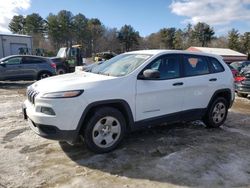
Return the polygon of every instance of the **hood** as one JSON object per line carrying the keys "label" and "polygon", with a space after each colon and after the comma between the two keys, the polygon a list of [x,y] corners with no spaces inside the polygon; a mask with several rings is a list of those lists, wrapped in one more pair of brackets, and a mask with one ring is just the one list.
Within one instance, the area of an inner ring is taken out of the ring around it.
{"label": "hood", "polygon": [[87,89],[91,87],[96,87],[96,85],[100,84],[100,83],[109,81],[115,79],[116,77],[107,76],[103,75],[96,74],[80,71],[81,72],[76,72],[74,73],[61,75],[48,78],[38,81],[31,85],[32,88],[41,93],[55,92],[62,91],[74,90],[83,89]]}

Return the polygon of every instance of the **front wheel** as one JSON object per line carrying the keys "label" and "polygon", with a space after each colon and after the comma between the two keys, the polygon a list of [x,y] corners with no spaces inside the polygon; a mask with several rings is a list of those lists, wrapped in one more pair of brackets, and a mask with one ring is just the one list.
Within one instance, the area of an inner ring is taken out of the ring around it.
{"label": "front wheel", "polygon": [[122,140],[126,131],[126,122],[122,113],[116,109],[115,108],[107,107],[102,107],[104,108],[97,109],[89,120],[84,131],[84,140],[87,147],[92,151],[96,153],[104,153],[109,152],[115,149],[119,144]]}
{"label": "front wheel", "polygon": [[210,106],[208,107],[207,112],[204,118],[203,117],[204,123],[205,123],[207,127],[215,128],[219,127],[223,124],[226,119],[228,111],[228,103],[225,98],[221,97],[218,97],[218,98],[214,100]]}

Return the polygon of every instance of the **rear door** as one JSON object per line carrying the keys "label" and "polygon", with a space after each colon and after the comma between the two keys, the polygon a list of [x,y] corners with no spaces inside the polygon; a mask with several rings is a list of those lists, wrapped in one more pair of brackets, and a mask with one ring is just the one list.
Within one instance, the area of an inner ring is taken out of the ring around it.
{"label": "rear door", "polygon": [[183,90],[185,94],[183,106],[183,110],[190,110],[205,109],[207,106],[210,100],[216,89],[218,80],[219,80],[219,74],[211,74],[211,67],[209,64],[208,58],[204,56],[196,55],[184,54],[182,57],[184,76],[183,80],[185,84],[184,83]]}
{"label": "rear door", "polygon": [[43,62],[43,59],[36,57],[32,57],[26,56],[28,57],[23,57],[22,64],[22,68],[23,76],[27,79],[36,79],[37,76],[39,71],[39,67],[41,67]]}
{"label": "rear door", "polygon": [[180,59],[178,54],[174,54],[172,55],[164,55],[151,62],[140,74],[142,74],[144,70],[149,69],[154,69],[160,71],[160,78],[152,80],[145,80],[137,79],[136,109],[136,121],[147,119],[160,116],[173,114],[182,110],[183,97],[183,78],[180,78],[181,75],[180,70]]}

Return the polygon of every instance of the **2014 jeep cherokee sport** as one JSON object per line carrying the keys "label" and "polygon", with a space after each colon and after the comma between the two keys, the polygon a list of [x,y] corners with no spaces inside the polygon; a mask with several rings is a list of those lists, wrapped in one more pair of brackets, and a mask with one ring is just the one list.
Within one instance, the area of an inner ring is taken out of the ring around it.
{"label": "2014 jeep cherokee sport", "polygon": [[79,137],[83,138],[87,147],[94,152],[101,153],[110,151],[117,147],[123,138],[126,132],[145,126],[150,126],[164,122],[171,123],[180,121],[203,120],[208,127],[218,127],[223,124],[227,116],[228,108],[230,108],[234,99],[234,90],[233,77],[231,71],[223,61],[221,57],[207,54],[193,53],[182,51],[158,50],[147,50],[126,53],[119,55],[104,63],[95,67],[89,72],[78,72],[49,78],[39,81],[28,87],[27,92],[28,99],[24,103],[23,110],[25,118],[28,119],[31,128],[39,135],[46,138],[66,141],[73,144]]}

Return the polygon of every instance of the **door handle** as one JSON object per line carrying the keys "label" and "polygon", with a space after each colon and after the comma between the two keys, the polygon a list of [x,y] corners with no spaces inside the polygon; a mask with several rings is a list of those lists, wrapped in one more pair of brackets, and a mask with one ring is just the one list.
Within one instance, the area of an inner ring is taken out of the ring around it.
{"label": "door handle", "polygon": [[217,81],[217,78],[212,78],[208,80],[212,82]]}
{"label": "door handle", "polygon": [[173,83],[173,86],[179,86],[183,85],[183,82],[176,82],[178,83]]}

